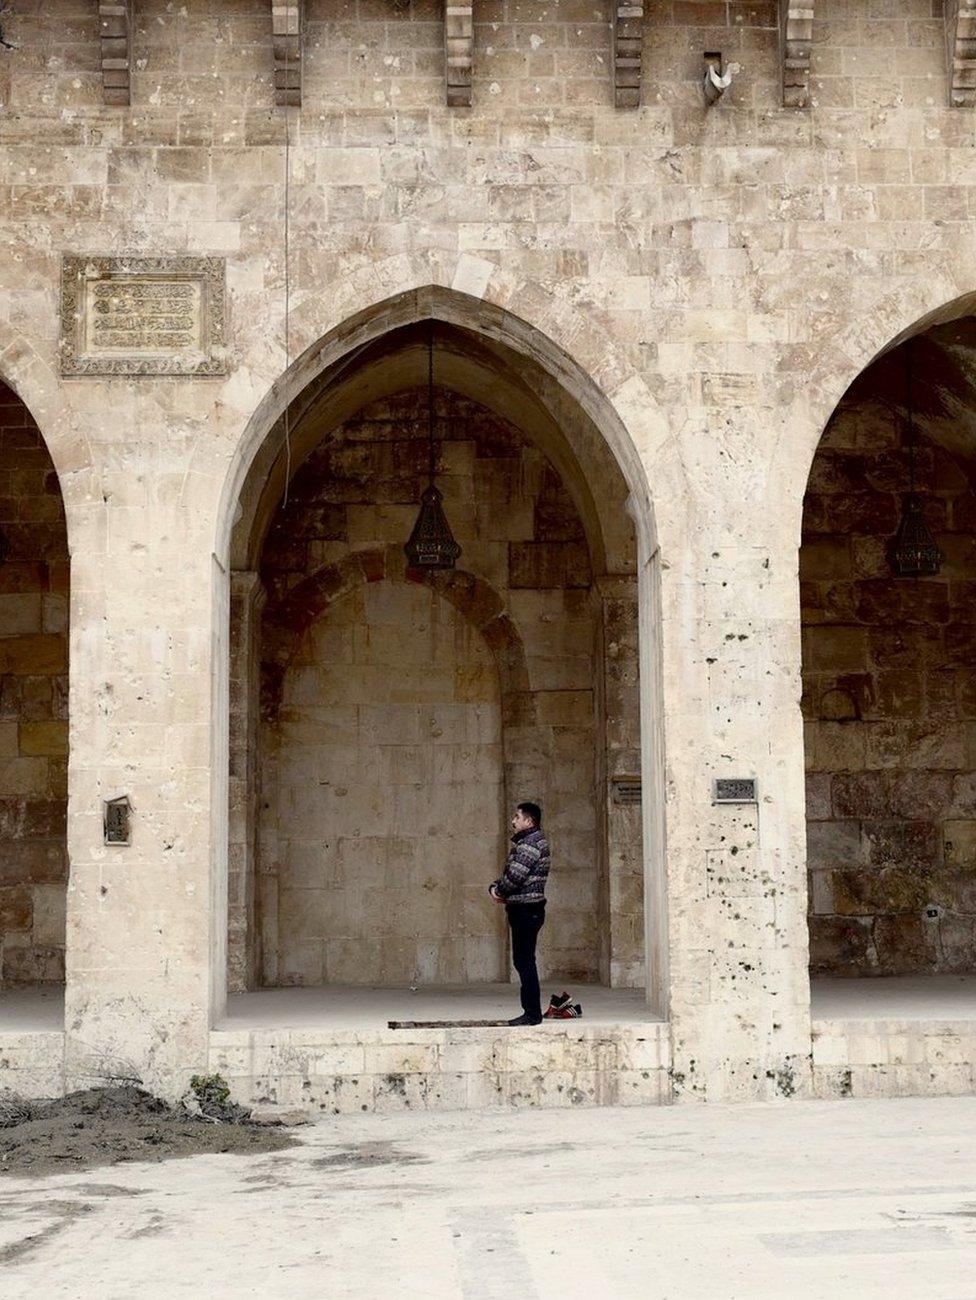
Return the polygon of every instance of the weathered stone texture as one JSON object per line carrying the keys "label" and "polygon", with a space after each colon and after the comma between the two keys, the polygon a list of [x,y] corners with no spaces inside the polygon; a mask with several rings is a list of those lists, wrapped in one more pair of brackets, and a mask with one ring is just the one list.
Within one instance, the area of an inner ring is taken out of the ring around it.
{"label": "weathered stone texture", "polygon": [[64,901],[67,872],[65,843],[68,745],[67,674],[68,555],[63,506],[56,471],[37,427],[21,401],[5,386],[0,385],[0,527],[10,546],[0,567],[0,986],[62,981],[64,969]]}
{"label": "weathered stone texture", "polygon": [[[257,888],[264,959],[260,980],[267,984],[489,982],[507,977],[505,934],[485,892],[504,858],[506,803],[533,798],[541,803],[554,840],[551,912],[540,947],[543,970],[557,977],[641,983],[640,826],[633,813],[605,812],[608,770],[638,769],[636,606],[625,575],[598,601],[582,522],[556,470],[518,430],[479,405],[435,389],[438,479],[446,512],[462,548],[458,573],[405,573],[402,552],[427,475],[426,393],[417,390],[371,405],[326,438],[298,471],[268,533],[259,570],[268,597],[263,626],[262,824]],[[609,860],[600,818],[611,817]]]}
{"label": "weathered stone texture", "polygon": [[[976,970],[976,852],[972,821],[955,811],[953,790],[970,775],[976,756],[976,716],[968,692],[976,640],[976,608],[970,594],[976,567],[976,537],[959,507],[972,492],[968,464],[922,433],[914,454],[915,478],[930,528],[951,558],[937,577],[916,580],[892,576],[886,554],[909,482],[911,456],[898,393],[889,388],[901,376],[891,362],[865,375],[831,420],[813,464],[806,500],[800,566],[804,629],[804,691],[808,779],[815,789],[808,805],[807,861],[811,879],[811,966],[814,973],[850,975]],[[938,358],[933,352],[923,373],[928,393],[936,382]]]}
{"label": "weathered stone texture", "polygon": [[[598,453],[580,455],[578,473],[622,520],[628,494],[640,551],[641,746],[645,801],[643,869],[651,994],[670,1016],[671,1063],[683,1097],[758,1098],[811,1087],[807,925],[797,548],[808,473],[824,425],[858,373],[903,334],[972,314],[976,255],[976,118],[950,105],[945,16],[925,0],[818,0],[813,21],[808,108],[784,109],[778,5],[690,3],[646,7],[640,109],[614,109],[611,4],[558,0],[544,9],[492,0],[476,6],[471,110],[445,105],[443,5],[307,0],[301,109],[291,108],[289,334],[284,333],[284,112],[275,106],[272,20],[268,0],[140,0],[133,8],[131,106],[104,104],[97,4],[11,5],[0,70],[0,222],[6,258],[0,305],[0,368],[37,418],[62,486],[72,551],[71,786],[66,1078],[132,1070],[173,1095],[206,1063],[208,1028],[222,1006],[229,885],[242,886],[252,827],[236,801],[230,877],[226,818],[229,532],[249,463],[258,463],[284,404],[364,338],[435,313],[518,355],[507,403],[541,393],[560,428],[583,408],[623,470],[627,492],[609,499]],[[895,488],[882,478],[841,491],[815,485],[821,572],[810,669],[836,679],[815,732],[811,805],[824,821],[880,823],[875,853],[892,847],[886,824],[903,819],[893,786],[872,790],[868,814],[854,790],[822,779],[903,771],[907,745],[916,776],[943,772],[952,783],[950,815],[934,781],[920,817],[963,855],[971,804],[972,635],[953,587],[971,561],[976,495],[960,488],[939,531],[953,568],[945,620],[887,626],[862,619],[879,599],[855,587],[879,574]],[[61,254],[226,257],[229,306],[228,374],[209,378],[63,378],[57,371],[57,292]],[[12,800],[63,800],[63,758],[19,754],[3,760]],[[710,801],[714,775],[756,775],[761,795],[751,823]],[[348,518],[349,537],[402,537],[408,503],[391,499]],[[125,791],[135,806],[132,847],[111,851],[101,844],[101,799]],[[705,49],[742,66],[720,104],[705,110],[700,84]],[[61,721],[10,672],[2,689],[7,721]],[[30,866],[51,887],[63,881],[64,846],[45,831]],[[823,912],[863,969],[863,915]],[[533,759],[531,702],[517,690],[508,701],[527,763]],[[913,923],[885,928],[886,953],[919,953],[922,939]],[[586,715],[576,685],[545,703],[546,717]],[[57,644],[31,643],[46,682],[64,671]],[[315,546],[336,545],[334,502],[321,502]],[[864,417],[856,452],[891,423],[878,411]],[[972,354],[963,340],[948,388],[962,393]],[[919,655],[940,666],[922,674],[926,720],[916,717]],[[875,699],[885,710],[868,728],[848,718]],[[943,923],[943,951],[964,952],[966,939]],[[637,738],[628,730],[616,754],[626,775]],[[617,891],[631,909],[638,891],[628,867]],[[30,600],[10,609],[20,628],[34,619]]]}

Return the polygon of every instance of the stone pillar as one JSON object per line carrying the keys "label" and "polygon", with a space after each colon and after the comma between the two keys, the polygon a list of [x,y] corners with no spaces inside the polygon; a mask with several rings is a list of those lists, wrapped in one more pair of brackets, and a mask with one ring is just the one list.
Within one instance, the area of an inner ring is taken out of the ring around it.
{"label": "stone pillar", "polygon": [[[68,844],[70,865],[66,946],[66,1076],[69,1089],[125,1077],[172,1098],[181,1093],[191,1073],[205,1067],[209,1026],[214,1004],[222,1001],[222,981],[211,974],[212,918],[222,913],[226,803],[215,807],[214,792],[225,788],[214,753],[227,718],[225,706],[213,707],[214,665],[223,645],[226,578],[211,555],[206,510],[190,510],[149,473],[113,480],[115,490],[76,507],[71,574],[70,735]],[[103,842],[102,801],[127,794],[133,806],[130,844],[110,847]]]}
{"label": "stone pillar", "polygon": [[605,829],[608,929],[608,947],[605,978],[611,987],[640,988],[645,983],[644,888],[640,801],[629,805],[615,795],[615,779],[632,778],[639,787],[641,774],[638,663],[638,619],[636,578],[629,576],[604,576],[595,582],[600,599],[600,665],[598,733],[604,777],[599,790]]}
{"label": "stone pillar", "polygon": [[237,993],[256,987],[259,981],[260,945],[255,913],[256,873],[257,793],[259,726],[260,661],[259,641],[261,614],[267,595],[257,572],[236,570],[230,574],[229,782],[228,795],[228,991]]}
{"label": "stone pillar", "polygon": [[[804,852],[803,736],[799,704],[800,651],[797,552],[788,542],[778,547],[732,543],[698,546],[697,566],[662,570],[662,640],[667,723],[667,849],[669,873],[671,997],[674,1083],[677,1096],[727,1100],[804,1095],[810,1083],[810,1037]],[[759,804],[720,806],[712,801],[712,781],[717,776],[757,778]]]}

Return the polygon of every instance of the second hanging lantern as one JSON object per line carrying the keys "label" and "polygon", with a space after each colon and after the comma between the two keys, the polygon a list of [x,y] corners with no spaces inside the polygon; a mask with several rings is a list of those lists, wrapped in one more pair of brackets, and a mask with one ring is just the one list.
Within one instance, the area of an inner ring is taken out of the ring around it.
{"label": "second hanging lantern", "polygon": [[906,343],[906,399],[909,464],[909,490],[903,497],[901,518],[896,532],[889,545],[888,558],[893,572],[900,577],[932,576],[939,572],[944,556],[929,530],[924,517],[923,502],[915,490],[915,435],[912,378],[912,341]]}
{"label": "second hanging lantern", "polygon": [[437,569],[454,568],[461,551],[460,546],[453,536],[442,506],[442,496],[435,484],[436,458],[434,430],[433,343],[433,321],[431,320],[428,339],[428,484],[422,493],[419,512],[411,534],[404,547],[409,565],[414,568]]}

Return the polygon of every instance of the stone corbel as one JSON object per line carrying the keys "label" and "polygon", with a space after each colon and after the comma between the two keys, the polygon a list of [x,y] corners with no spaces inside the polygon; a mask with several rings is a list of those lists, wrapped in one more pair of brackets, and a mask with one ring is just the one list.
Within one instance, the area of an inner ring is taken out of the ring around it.
{"label": "stone corbel", "polygon": [[808,108],[810,95],[811,50],[814,12],[814,0],[780,0],[781,57],[784,107],[795,108]]}
{"label": "stone corbel", "polygon": [[950,105],[954,107],[971,107],[976,105],[976,0],[946,0],[945,18]]}
{"label": "stone corbel", "polygon": [[614,101],[617,108],[639,108],[641,97],[642,52],[644,7],[642,2],[626,3],[622,0],[615,0],[614,10],[613,45]]}
{"label": "stone corbel", "polygon": [[302,36],[304,13],[304,0],[271,0],[274,67],[275,102],[277,107],[293,106],[300,107],[302,100]]}
{"label": "stone corbel", "polygon": [[98,7],[101,53],[101,64],[104,103],[111,105],[130,105],[132,0],[100,0]]}
{"label": "stone corbel", "polygon": [[471,107],[472,99],[473,41],[473,0],[459,3],[445,0],[445,40],[446,100],[448,107]]}

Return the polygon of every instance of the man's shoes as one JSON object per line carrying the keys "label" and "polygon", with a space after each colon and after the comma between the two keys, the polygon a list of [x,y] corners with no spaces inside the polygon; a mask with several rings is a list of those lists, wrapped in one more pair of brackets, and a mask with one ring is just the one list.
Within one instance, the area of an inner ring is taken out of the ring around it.
{"label": "man's shoes", "polygon": [[550,1004],[545,1013],[545,1018],[556,1019],[567,1019],[580,1018],[582,1014],[581,1004],[572,1002],[569,994],[564,991],[561,995],[551,995]]}
{"label": "man's shoes", "polygon": [[507,1022],[508,1026],[514,1027],[519,1026],[534,1026],[542,1023],[542,1018],[537,1019],[531,1018],[525,1014],[522,1015]]}

